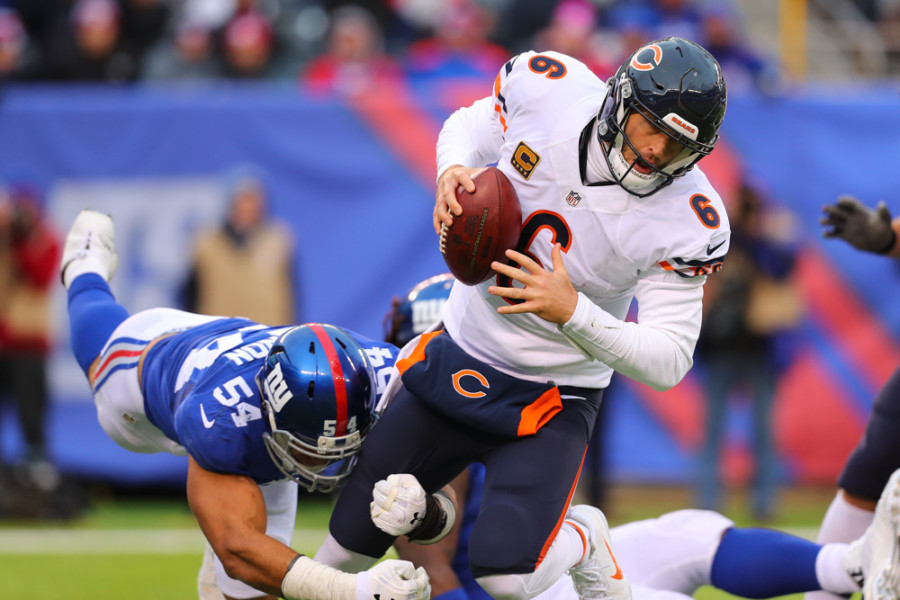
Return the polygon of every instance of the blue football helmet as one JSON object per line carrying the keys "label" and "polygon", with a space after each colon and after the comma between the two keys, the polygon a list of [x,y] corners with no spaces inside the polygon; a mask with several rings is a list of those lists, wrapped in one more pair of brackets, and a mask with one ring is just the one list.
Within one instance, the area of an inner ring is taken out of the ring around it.
{"label": "blue football helmet", "polygon": [[[649,196],[689,171],[698,160],[712,151],[718,139],[718,130],[723,120],[727,103],[726,86],[721,68],[713,56],[701,46],[679,37],[671,37],[646,44],[634,52],[607,83],[608,93],[597,119],[597,134],[604,148],[606,161],[615,182],[631,194],[641,197]],[[659,129],[683,146],[681,152],[661,168],[646,162],[640,162],[651,170],[646,174],[634,169],[634,163],[627,163],[622,154],[623,144],[628,144],[636,156],[641,155],[625,134],[625,123],[633,112],[639,112]]]}
{"label": "blue football helmet", "polygon": [[455,279],[449,272],[431,277],[415,285],[398,304],[395,299],[395,305],[385,321],[388,327],[385,340],[395,346],[402,347],[415,337],[425,331],[433,324],[441,319],[441,309],[448,299],[452,285]]}
{"label": "blue football helmet", "polygon": [[262,409],[270,430],[264,434],[265,445],[274,463],[287,476],[309,491],[332,491],[343,482],[355,465],[356,455],[372,423],[376,396],[376,387],[373,369],[364,351],[348,333],[335,326],[323,324],[306,324],[289,329],[276,340],[257,376],[257,380],[262,396]]}

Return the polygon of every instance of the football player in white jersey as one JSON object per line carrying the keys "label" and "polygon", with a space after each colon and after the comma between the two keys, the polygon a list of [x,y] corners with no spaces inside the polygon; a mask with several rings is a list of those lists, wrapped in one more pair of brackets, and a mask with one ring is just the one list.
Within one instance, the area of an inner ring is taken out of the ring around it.
{"label": "football player in white jersey", "polygon": [[[606,84],[574,58],[551,52],[519,54],[502,67],[489,96],[455,112],[446,122],[437,141],[438,178],[434,217],[435,232],[461,214],[455,195],[459,185],[473,192],[472,174],[492,162],[511,179],[521,201],[523,228],[517,251],[509,251],[507,264],[495,263],[496,279],[471,287],[455,283],[442,313],[443,327],[408,344],[397,363],[400,385],[389,409],[367,440],[359,465],[339,498],[330,523],[330,535],[315,557],[348,570],[366,568],[385,552],[394,539],[373,526],[368,513],[373,484],[393,473],[412,473],[431,495],[474,461],[487,467],[483,502],[469,542],[470,571],[494,598],[531,598],[550,587],[569,570],[581,598],[628,598],[631,593],[609,549],[607,520],[599,510],[584,505],[568,509],[604,389],[614,370],[662,390],[676,385],[689,369],[700,326],[703,282],[720,267],[729,243],[729,225],[721,199],[694,163],[713,150],[726,107],[726,87],[719,65],[706,50],[682,38],[667,38],[639,48]],[[421,523],[414,536],[427,540],[442,530],[442,519]],[[623,320],[633,298],[639,307],[637,323]]]}
{"label": "football player in white jersey", "polygon": [[113,441],[134,452],[166,452],[188,456],[187,493],[189,504],[209,544],[197,583],[200,599],[284,597],[301,600],[427,600],[430,594],[426,573],[404,561],[386,561],[359,575],[343,573],[299,554],[290,547],[297,507],[297,484],[313,490],[330,491],[343,482],[355,463],[357,453],[374,420],[373,409],[385,386],[398,349],[330,325],[318,324],[271,327],[240,318],[214,317],[161,308],[131,314],[114,299],[108,284],[117,266],[112,219],[89,209],[78,215],[66,239],[61,276],[67,291],[73,353],[91,385],[100,424]]}

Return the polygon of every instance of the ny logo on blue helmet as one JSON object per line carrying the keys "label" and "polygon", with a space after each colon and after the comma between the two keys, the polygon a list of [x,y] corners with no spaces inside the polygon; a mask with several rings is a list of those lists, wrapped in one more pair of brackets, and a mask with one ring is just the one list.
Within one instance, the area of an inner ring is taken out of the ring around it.
{"label": "ny logo on blue helmet", "polygon": [[288,477],[310,491],[331,491],[344,482],[355,464],[356,455],[372,423],[376,394],[373,370],[364,351],[349,333],[335,326],[322,324],[306,324],[287,330],[274,344],[257,376],[262,396],[262,406],[269,428],[263,439],[274,463]]}
{"label": "ny logo on blue helmet", "polygon": [[385,336],[386,341],[400,348],[441,319],[441,310],[449,297],[454,278],[449,272],[428,278],[415,285],[398,304],[396,298],[395,303],[385,320],[387,328]]}

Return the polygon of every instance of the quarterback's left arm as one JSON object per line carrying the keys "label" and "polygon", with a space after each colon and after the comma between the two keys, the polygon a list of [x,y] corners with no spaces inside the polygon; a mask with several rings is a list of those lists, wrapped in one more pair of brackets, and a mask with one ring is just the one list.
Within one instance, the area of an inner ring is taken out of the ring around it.
{"label": "quarterback's left arm", "polygon": [[663,274],[645,278],[638,283],[636,293],[639,310],[637,323],[620,320],[593,303],[583,294],[579,292],[577,306],[571,318],[558,329],[574,345],[621,373],[661,391],[671,388],[681,381],[693,364],[692,355],[700,332],[704,275],[686,280],[677,280],[675,275]]}
{"label": "quarterback's left arm", "polygon": [[507,257],[519,264],[522,268],[496,262],[491,266],[497,271],[521,283],[524,287],[489,287],[489,293],[520,301],[497,309],[500,314],[532,313],[556,325],[564,337],[587,357],[601,361],[619,372],[661,391],[678,384],[692,365],[692,354],[700,331],[704,275],[686,278],[670,273],[661,273],[643,278],[638,282],[635,295],[639,305],[639,323],[621,321],[575,290],[564,265],[559,244],[555,244],[551,251],[553,270],[547,270],[529,257],[516,251],[507,251]]}

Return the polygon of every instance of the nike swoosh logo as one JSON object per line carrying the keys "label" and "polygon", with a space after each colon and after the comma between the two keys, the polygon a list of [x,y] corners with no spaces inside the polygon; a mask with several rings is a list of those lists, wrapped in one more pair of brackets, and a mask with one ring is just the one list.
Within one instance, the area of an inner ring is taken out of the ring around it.
{"label": "nike swoosh logo", "polygon": [[205,413],[203,406],[201,404],[200,409],[201,415],[204,427],[207,429],[211,428],[214,424],[214,419],[212,420],[208,419]]}
{"label": "nike swoosh logo", "polygon": [[707,248],[707,254],[711,256],[713,252],[723,245],[724,245],[725,241],[724,239],[723,241],[716,245],[716,246],[712,247],[708,245]]}
{"label": "nike swoosh logo", "polygon": [[614,566],[616,567],[616,572],[610,577],[617,580],[623,579],[624,575],[608,543],[604,537],[603,540],[606,547],[608,552],[613,561]]}

